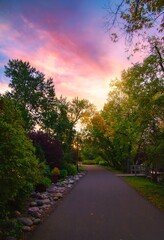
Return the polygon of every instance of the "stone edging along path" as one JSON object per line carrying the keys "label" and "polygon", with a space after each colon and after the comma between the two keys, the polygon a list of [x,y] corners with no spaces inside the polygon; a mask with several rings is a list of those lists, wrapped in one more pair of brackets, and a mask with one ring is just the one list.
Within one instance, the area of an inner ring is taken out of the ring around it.
{"label": "stone edging along path", "polygon": [[25,236],[29,232],[31,232],[36,228],[39,223],[43,222],[46,218],[52,211],[57,205],[56,203],[64,197],[73,187],[86,173],[86,171],[82,171],[75,175],[76,176],[71,176],[67,177],[64,181],[60,182],[54,183],[48,188],[47,188],[46,192],[40,193],[42,192],[34,192],[32,193],[28,203],[26,213],[22,214],[20,212],[16,212],[17,217],[19,221],[23,224],[23,231],[25,232]]}

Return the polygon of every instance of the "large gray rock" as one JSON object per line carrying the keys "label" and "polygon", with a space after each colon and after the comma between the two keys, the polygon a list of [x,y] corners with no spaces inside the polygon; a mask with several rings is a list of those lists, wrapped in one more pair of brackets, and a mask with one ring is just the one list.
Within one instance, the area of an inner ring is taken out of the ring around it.
{"label": "large gray rock", "polygon": [[22,217],[17,219],[24,225],[28,226],[32,226],[33,224],[32,220],[30,218],[26,217]]}
{"label": "large gray rock", "polygon": [[37,218],[32,222],[36,225],[38,224],[42,221],[38,218]]}

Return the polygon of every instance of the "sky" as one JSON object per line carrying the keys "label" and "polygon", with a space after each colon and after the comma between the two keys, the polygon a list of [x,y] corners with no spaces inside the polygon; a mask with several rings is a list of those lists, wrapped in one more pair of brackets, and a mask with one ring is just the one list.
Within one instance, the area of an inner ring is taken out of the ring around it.
{"label": "sky", "polygon": [[47,78],[52,77],[54,82],[56,95],[65,97],[69,100],[75,97],[88,99],[92,103],[96,105],[98,109],[101,109],[106,101],[109,90],[109,84],[112,79],[120,78],[121,71],[131,66],[131,61],[127,61],[127,53],[125,53],[125,44],[123,38],[117,43],[111,42],[109,35],[104,26],[104,21],[106,14],[104,7],[107,0],[14,0],[0,0],[0,92],[4,93],[8,87],[9,81],[4,75],[4,66],[8,63],[9,59],[19,59],[30,62],[31,66],[44,73]]}

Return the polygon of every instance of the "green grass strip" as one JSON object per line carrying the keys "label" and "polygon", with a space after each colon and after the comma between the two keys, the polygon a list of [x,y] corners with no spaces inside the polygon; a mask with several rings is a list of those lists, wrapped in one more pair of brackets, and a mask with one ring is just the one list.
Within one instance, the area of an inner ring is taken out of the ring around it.
{"label": "green grass strip", "polygon": [[159,209],[164,210],[164,185],[162,184],[157,184],[153,182],[150,181],[150,180],[143,177],[124,177],[125,181],[135,189],[144,197],[150,201],[152,203],[159,208]]}

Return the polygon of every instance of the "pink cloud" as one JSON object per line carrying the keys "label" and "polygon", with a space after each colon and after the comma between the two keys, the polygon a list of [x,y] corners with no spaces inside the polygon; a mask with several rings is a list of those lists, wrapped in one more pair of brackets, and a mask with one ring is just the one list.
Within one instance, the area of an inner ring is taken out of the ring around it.
{"label": "pink cloud", "polygon": [[[120,71],[130,65],[128,61],[126,61],[124,53],[120,54],[123,50],[123,43],[115,44],[111,43],[105,35],[104,31],[98,26],[98,19],[95,18],[79,31],[76,26],[69,29],[61,30],[65,20],[65,18],[62,19],[60,13],[54,16],[47,11],[42,11],[35,9],[35,14],[32,15],[38,19],[36,21],[28,16],[32,16],[29,7],[24,15],[23,12],[20,17],[21,25],[16,28],[13,27],[12,23],[7,22],[0,25],[1,30],[0,34],[2,49],[1,47],[0,52],[9,59],[17,58],[25,61],[29,61],[31,65],[46,74],[47,77],[53,77],[57,96],[63,95],[65,97],[71,98],[77,96],[88,99],[101,107],[106,99],[107,98],[108,86],[109,81],[113,78],[120,75]],[[71,12],[62,13],[63,14],[67,14],[67,19],[71,18]]]}

